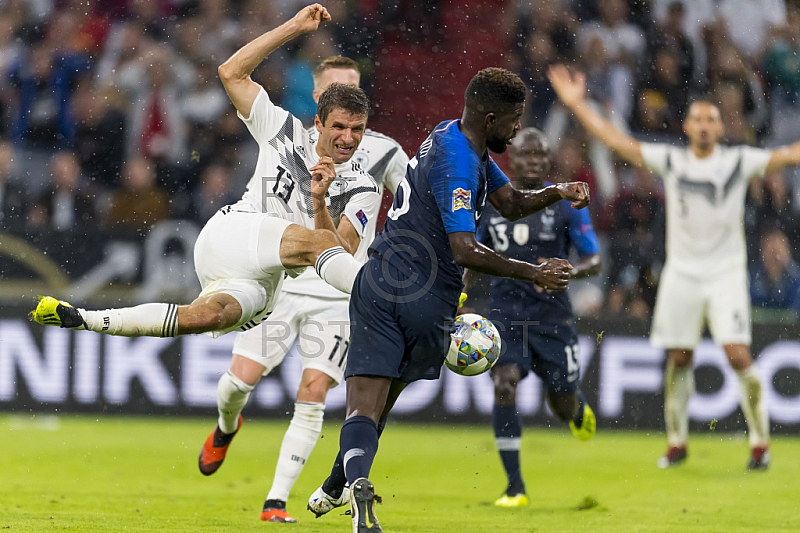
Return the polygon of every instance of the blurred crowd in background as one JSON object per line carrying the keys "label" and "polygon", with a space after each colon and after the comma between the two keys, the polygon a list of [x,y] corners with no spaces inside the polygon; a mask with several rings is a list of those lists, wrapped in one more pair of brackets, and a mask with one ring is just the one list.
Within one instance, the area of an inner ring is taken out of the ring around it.
{"label": "blurred crowd in background", "polygon": [[[660,180],[648,172],[623,165],[581,129],[556,100],[546,78],[547,65],[564,61],[587,74],[590,97],[611,119],[640,139],[681,143],[683,115],[692,94],[709,94],[718,102],[726,128],[725,143],[770,147],[800,140],[800,1],[768,0],[482,0],[336,0],[325,4],[335,20],[316,33],[292,42],[275,53],[253,74],[275,101],[311,126],[315,112],[311,70],[324,57],[341,53],[360,61],[363,85],[375,102],[374,128],[396,137],[411,154],[437,121],[456,117],[462,100],[447,108],[436,95],[463,94],[464,84],[480,67],[498,65],[518,72],[531,89],[523,125],[540,127],[550,139],[554,165],[551,180],[587,180],[593,191],[592,216],[603,245],[604,275],[575,303],[581,314],[603,313],[643,319],[649,318],[664,257],[664,198]],[[0,230],[21,234],[112,228],[144,231],[160,219],[179,218],[204,223],[219,207],[237,201],[254,168],[257,148],[228,101],[215,69],[239,47],[290,17],[307,2],[292,0],[0,0]],[[800,175],[793,169],[753,183],[748,194],[745,222],[750,256],[753,306],[800,311],[800,269],[794,259],[800,243]],[[426,100],[438,117],[420,119]],[[399,108],[397,93],[412,96]]]}

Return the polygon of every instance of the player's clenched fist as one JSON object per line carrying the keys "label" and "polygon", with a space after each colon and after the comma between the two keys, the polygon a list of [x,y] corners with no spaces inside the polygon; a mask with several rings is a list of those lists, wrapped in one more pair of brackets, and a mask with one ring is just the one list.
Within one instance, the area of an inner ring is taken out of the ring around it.
{"label": "player's clenched fist", "polygon": [[568,285],[570,277],[570,271],[573,267],[567,260],[558,258],[545,259],[542,263],[533,266],[533,283],[542,288],[548,290],[565,290]]}
{"label": "player's clenched fist", "polygon": [[328,156],[321,156],[317,164],[309,169],[312,178],[310,187],[310,191],[313,199],[324,203],[324,199],[330,185],[336,177],[336,172],[332,158]]}
{"label": "player's clenched fist", "polygon": [[590,202],[590,196],[588,184],[584,182],[569,182],[556,185],[562,199],[571,200],[573,209],[580,209],[587,206]]}
{"label": "player's clenched fist", "polygon": [[307,6],[298,12],[293,19],[297,32],[304,33],[313,32],[317,30],[321,22],[326,21],[330,21],[331,17],[327,9],[318,3]]}

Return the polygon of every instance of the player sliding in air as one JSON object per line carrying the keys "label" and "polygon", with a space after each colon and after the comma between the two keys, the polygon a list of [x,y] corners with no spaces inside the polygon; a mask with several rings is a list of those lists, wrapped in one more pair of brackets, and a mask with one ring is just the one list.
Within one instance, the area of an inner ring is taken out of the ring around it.
{"label": "player sliding in air", "polygon": [[537,191],[515,189],[486,151],[503,152],[519,129],[527,89],[518,76],[504,69],[490,68],[480,71],[467,86],[462,119],[441,122],[418,149],[399,187],[384,230],[371,245],[372,255],[356,277],[350,302],[351,344],[346,370],[346,418],[340,434],[340,449],[330,475],[309,500],[309,509],[319,516],[344,503],[345,484],[351,485],[349,499],[354,533],[382,532],[374,511],[374,486],[368,478],[387,416],[402,390],[410,383],[420,379],[437,379],[447,350],[462,286],[462,267],[488,274],[522,280],[550,290],[564,290],[568,284],[572,267],[565,259],[550,259],[536,265],[503,256],[476,242],[475,230],[487,199],[508,220],[515,220],[567,198],[576,209],[589,203],[588,186],[582,182],[553,185]]}
{"label": "player sliding in air", "polygon": [[[374,180],[350,160],[365,130],[370,102],[360,88],[344,84],[333,84],[320,96],[315,124],[320,138],[314,143],[298,119],[272,103],[265,90],[249,76],[266,55],[293,37],[316,30],[320,23],[331,19],[327,10],[317,3],[301,10],[292,20],[247,44],[219,67],[220,78],[241,119],[260,146],[256,169],[240,202],[220,209],[203,228],[194,247],[195,266],[203,291],[190,305],[151,303],[127,308],[87,311],[50,297],[42,298],[31,316],[39,324],[94,331],[113,335],[166,337],[207,332],[215,337],[231,331],[251,329],[271,312],[285,276],[297,276],[306,266],[315,265],[318,275],[335,287],[348,294],[360,265],[350,254],[366,234],[358,213],[375,213],[380,200]],[[362,192],[347,197],[330,195],[328,189],[335,178]],[[238,426],[238,415],[220,425],[221,432],[232,435]]]}

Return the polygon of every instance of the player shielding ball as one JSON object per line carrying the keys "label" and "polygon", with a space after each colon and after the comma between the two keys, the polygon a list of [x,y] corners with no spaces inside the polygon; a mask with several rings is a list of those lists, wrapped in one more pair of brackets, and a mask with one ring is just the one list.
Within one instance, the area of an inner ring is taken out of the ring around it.
{"label": "player shielding ball", "polygon": [[[495,394],[493,421],[495,440],[508,481],[504,495],[494,503],[501,507],[527,506],[529,502],[520,466],[521,419],[516,406],[517,384],[531,372],[535,373],[546,385],[548,402],[556,416],[568,423],[573,434],[580,440],[589,440],[596,431],[595,415],[579,388],[580,367],[578,341],[571,304],[567,292],[545,292],[528,283],[511,279],[495,277],[491,279],[491,311],[487,316],[502,332],[504,351],[491,371]],[[576,249],[579,259],[570,272],[571,280],[597,275],[601,268],[598,243],[587,209],[576,210],[566,201],[559,201],[539,212],[512,222],[501,216],[491,207],[487,207],[478,230],[478,240],[496,251],[516,260],[536,262],[545,257],[567,258],[571,249]],[[544,134],[535,128],[526,128],[519,132],[509,147],[509,161],[514,174],[514,185],[522,189],[539,189],[550,184],[545,181],[551,165],[551,153]],[[474,274],[469,270],[464,278],[468,289]]]}
{"label": "player shielding ball", "polygon": [[[361,264],[348,253],[365,232],[354,207],[374,201],[377,191],[375,182],[357,166],[347,162],[355,150],[353,136],[363,134],[370,106],[366,95],[358,88],[341,84],[332,87],[321,96],[315,121],[320,134],[319,141],[313,144],[298,119],[272,103],[264,89],[250,78],[251,73],[267,54],[294,36],[313,31],[330,16],[325,8],[315,3],[303,9],[287,23],[261,36],[238,51],[219,68],[220,78],[240,118],[244,121],[260,148],[256,169],[241,200],[233,205],[223,207],[202,229],[195,246],[195,267],[203,290],[197,299],[189,305],[154,303],[127,308],[87,311],[49,297],[42,298],[31,316],[39,324],[89,330],[113,335],[168,337],[185,334],[206,333],[216,336],[232,331],[249,329],[261,322],[272,309],[285,277],[297,275],[307,266],[314,265],[321,278],[347,293]],[[354,182],[364,187],[364,198],[351,198],[352,206],[340,220],[338,230],[327,208],[328,189],[335,178]]]}
{"label": "player shielding ball", "polygon": [[[285,280],[280,298],[268,319],[254,328],[236,335],[230,369],[219,379],[217,402],[220,420],[204,445],[199,460],[200,471],[206,475],[213,474],[222,464],[234,435],[222,433],[221,426],[229,427],[236,421],[258,382],[281,364],[295,342],[303,368],[294,406],[294,413],[282,442],[272,484],[261,509],[260,520],[293,524],[296,520],[285,510],[290,492],[312,452],[321,433],[328,390],[342,381],[350,341],[349,296],[324,282],[311,268],[298,277]],[[364,234],[357,242],[354,257],[360,262],[366,261],[368,246],[375,236],[377,216],[384,185],[393,193],[405,174],[408,157],[396,141],[369,129],[354,133],[352,159],[375,179],[377,193],[364,205],[351,201],[361,199],[358,183],[339,179],[333,184],[331,194],[331,211],[336,205],[347,204],[346,211],[354,215]],[[340,56],[324,59],[313,72],[314,88],[312,95],[316,101],[334,82],[358,86],[360,81],[359,66],[354,60]],[[308,130],[312,142],[318,141],[319,133],[314,126]],[[342,230],[352,228],[352,224],[339,224],[337,230],[346,238]]]}
{"label": "player shielding ball", "polygon": [[523,280],[551,290],[564,290],[568,284],[571,265],[564,259],[550,259],[537,265],[508,258],[478,243],[474,234],[487,199],[505,218],[518,219],[563,199],[571,200],[575,207],[583,207],[590,201],[586,183],[561,184],[534,191],[520,191],[514,188],[486,151],[503,152],[519,129],[527,89],[518,76],[504,69],[491,68],[480,71],[466,88],[463,118],[440,123],[418,149],[396,194],[384,231],[371,243],[371,256],[356,278],[350,302],[351,344],[345,375],[347,385],[346,418],[340,434],[340,450],[329,477],[309,499],[309,509],[319,516],[344,503],[344,486],[350,482],[349,500],[354,533],[382,532],[374,511],[374,487],[368,477],[387,416],[402,390],[413,381],[438,378],[448,347],[462,286],[463,266],[489,274]]}
{"label": "player shielding ball", "polygon": [[739,379],[740,403],[748,428],[751,453],[747,468],[766,469],[770,463],[769,444],[769,421],[761,382],[754,369],[750,350],[751,330],[744,227],[744,202],[749,182],[773,170],[800,163],[800,143],[770,150],[741,146],[722,146],[718,142],[725,132],[719,109],[711,100],[697,99],[689,107],[682,127],[689,141],[686,148],[659,143],[639,142],[618,129],[589,106],[585,100],[586,85],[583,73],[571,74],[563,64],[550,67],[548,76],[557,95],[589,131],[622,158],[634,165],[647,168],[662,178],[665,188],[667,212],[667,260],[660,279],[651,332],[652,344],[667,349],[667,364],[664,382],[665,410],[668,451],[659,461],[660,468],[680,464],[687,457],[688,421],[688,402],[695,389],[692,356],[706,322],[715,341],[722,346]]}

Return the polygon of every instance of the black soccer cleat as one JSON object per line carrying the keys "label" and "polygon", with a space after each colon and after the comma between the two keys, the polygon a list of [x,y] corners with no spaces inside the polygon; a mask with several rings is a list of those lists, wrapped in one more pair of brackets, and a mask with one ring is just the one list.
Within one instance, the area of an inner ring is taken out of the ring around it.
{"label": "black soccer cleat", "polygon": [[682,463],[687,459],[687,449],[685,445],[683,446],[670,446],[666,454],[660,458],[657,463],[657,467],[664,469],[680,465]]}
{"label": "black soccer cleat", "polygon": [[31,318],[36,322],[42,325],[51,326],[58,326],[62,328],[83,329],[87,329],[86,324],[79,311],[70,304],[50,296],[42,296],[39,301],[36,308],[30,314]]}
{"label": "black soccer cleat", "polygon": [[350,496],[350,505],[353,528],[353,533],[383,533],[374,511],[374,503],[381,503],[381,497],[374,495],[374,485],[366,478],[359,478],[351,485]]}

